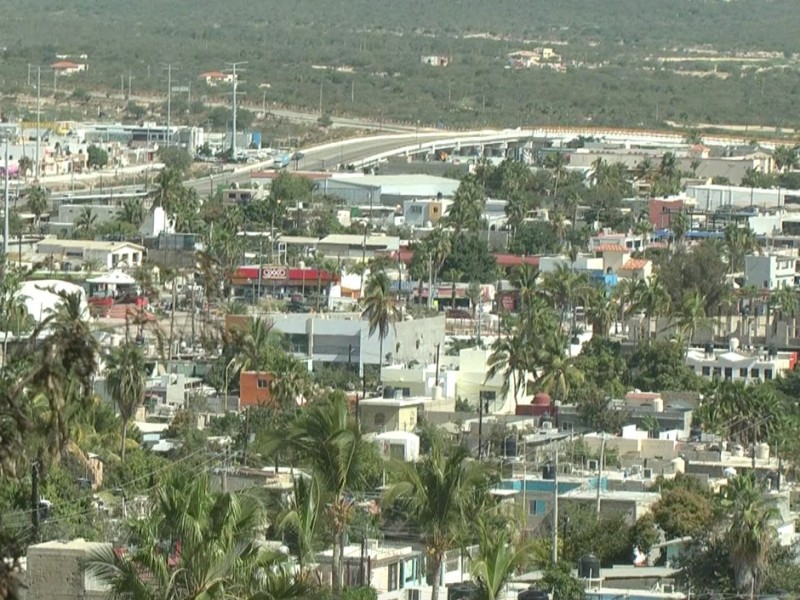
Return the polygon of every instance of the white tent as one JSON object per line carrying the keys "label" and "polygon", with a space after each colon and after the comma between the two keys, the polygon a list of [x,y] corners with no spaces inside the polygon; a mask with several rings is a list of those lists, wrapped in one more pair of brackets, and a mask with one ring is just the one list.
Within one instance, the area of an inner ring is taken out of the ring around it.
{"label": "white tent", "polygon": [[81,296],[81,315],[84,320],[89,320],[90,316],[85,292],[83,288],[75,284],[60,280],[37,280],[24,282],[15,296],[22,299],[29,314],[36,322],[40,322],[49,316],[58,306],[62,301],[59,292],[70,294],[77,293]]}

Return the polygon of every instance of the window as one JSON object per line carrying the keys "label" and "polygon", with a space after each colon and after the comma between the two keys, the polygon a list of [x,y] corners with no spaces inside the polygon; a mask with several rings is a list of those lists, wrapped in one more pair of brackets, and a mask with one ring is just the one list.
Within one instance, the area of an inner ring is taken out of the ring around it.
{"label": "window", "polygon": [[267,379],[259,378],[257,382],[257,387],[260,389],[268,389],[269,387],[269,382]]}
{"label": "window", "polygon": [[702,369],[702,375],[705,376],[710,376],[711,373],[710,368],[709,366],[703,366]]}
{"label": "window", "polygon": [[726,367],[724,370],[725,379],[728,380],[732,379],[733,369],[730,367]]}
{"label": "window", "polygon": [[764,372],[764,379],[767,380],[772,380],[773,378],[773,370],[771,369],[765,369]]}
{"label": "window", "polygon": [[760,378],[760,372],[758,368],[751,368],[750,371],[750,377],[756,379]]}
{"label": "window", "polygon": [[742,378],[747,378],[748,374],[748,372],[747,368],[740,368],[739,371],[739,376]]}
{"label": "window", "polygon": [[720,367],[714,367],[713,370],[713,377],[717,378],[722,376],[722,368]]}
{"label": "window", "polygon": [[399,563],[393,563],[388,565],[388,585],[387,590],[391,592],[398,589]]}
{"label": "window", "polygon": [[541,515],[545,514],[547,509],[547,505],[546,501],[540,500],[533,500],[529,502],[529,515]]}

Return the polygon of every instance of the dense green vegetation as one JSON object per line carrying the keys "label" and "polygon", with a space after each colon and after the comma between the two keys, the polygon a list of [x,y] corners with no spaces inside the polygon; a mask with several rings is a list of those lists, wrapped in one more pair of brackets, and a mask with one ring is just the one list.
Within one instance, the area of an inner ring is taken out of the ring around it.
{"label": "dense green vegetation", "polygon": [[[247,61],[241,85],[243,100],[258,108],[263,101],[334,112],[451,126],[494,124],[574,123],[653,126],[669,120],[685,123],[753,123],[784,127],[796,125],[791,106],[800,86],[800,75],[792,55],[800,17],[792,0],[763,3],[755,0],[691,2],[684,0],[602,0],[589,6],[576,0],[557,2],[503,0],[489,4],[475,0],[395,3],[388,0],[347,2],[271,1],[256,5],[242,0],[225,3],[176,1],[166,4],[150,0],[125,5],[78,1],[67,10],[51,0],[13,1],[6,6],[0,32],[5,50],[2,56],[3,89],[7,94],[28,90],[28,64],[49,66],[58,54],[88,54],[89,72],[60,79],[62,90],[78,89],[71,99],[78,110],[90,88],[116,93],[130,85],[133,95],[167,91],[163,63],[174,63],[173,86],[192,85],[192,103],[184,92],[173,97],[173,117],[178,121],[197,111],[197,100],[205,96],[225,101],[228,89],[208,88],[197,79],[201,72],[224,69],[226,61]],[[505,70],[509,52],[536,46],[552,46],[569,68],[566,74],[540,69]],[[761,62],[711,63],[704,59],[716,52],[758,52],[773,52]],[[444,69],[420,64],[421,55],[448,55],[453,62]],[[694,62],[662,64],[650,57],[690,56]],[[44,71],[43,89],[52,94],[53,75]],[[681,75],[677,71],[707,73],[704,77]]]}

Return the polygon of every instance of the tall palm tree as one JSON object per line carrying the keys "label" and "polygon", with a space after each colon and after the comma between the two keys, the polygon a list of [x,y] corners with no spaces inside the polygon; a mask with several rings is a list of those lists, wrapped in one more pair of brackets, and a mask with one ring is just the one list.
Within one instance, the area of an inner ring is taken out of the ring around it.
{"label": "tall palm tree", "polygon": [[139,407],[144,403],[146,386],[145,375],[145,359],[141,348],[127,339],[119,346],[111,350],[107,356],[107,385],[109,393],[118,409],[121,420],[121,441],[120,458],[124,465],[126,455],[126,445],[128,426]]}
{"label": "tall palm tree", "polygon": [[477,583],[478,587],[477,596],[478,600],[498,600],[502,595],[505,587],[518,569],[529,563],[534,550],[534,545],[532,541],[524,541],[514,542],[506,529],[479,525],[479,548],[477,554],[471,563],[470,570],[473,578]]}
{"label": "tall palm tree", "polygon": [[670,222],[670,227],[672,234],[673,251],[679,247],[682,246],[686,232],[691,228],[691,223],[686,213],[681,211],[671,217]]}
{"label": "tall palm tree", "polygon": [[153,495],[154,505],[145,519],[131,519],[122,526],[128,546],[116,551],[108,546],[92,552],[88,561],[88,571],[110,586],[111,596],[115,598],[136,598],[142,600],[208,600],[214,598],[281,599],[296,598],[308,591],[306,586],[289,575],[279,556],[263,548],[255,537],[267,528],[266,513],[254,496],[212,492],[206,474],[173,472],[157,487]]}
{"label": "tall palm tree", "polygon": [[338,593],[343,584],[343,551],[344,537],[352,512],[352,503],[347,496],[349,491],[359,486],[363,477],[362,462],[367,442],[363,439],[357,422],[350,414],[346,399],[341,395],[335,395],[329,399],[310,405],[286,431],[276,432],[267,443],[268,449],[287,446],[310,465],[318,479],[321,491],[328,500],[327,513],[333,534],[332,570],[334,592]]}
{"label": "tall palm tree", "polygon": [[288,354],[278,354],[273,362],[272,371],[277,375],[270,380],[269,388],[271,402],[279,408],[295,408],[299,401],[305,397],[308,384],[308,373],[306,367],[292,356]]}
{"label": "tall palm tree", "polygon": [[391,293],[389,280],[385,273],[377,272],[370,277],[365,290],[364,306],[362,317],[368,319],[370,336],[377,332],[379,339],[379,369],[378,382],[382,382],[382,367],[384,359],[383,348],[384,340],[389,335],[389,330],[400,317],[400,313],[395,296]]}
{"label": "tall palm tree", "polygon": [[427,456],[417,463],[403,463],[397,474],[397,480],[384,495],[384,502],[400,501],[417,526],[430,560],[428,570],[431,577],[431,600],[438,600],[441,583],[441,571],[444,555],[450,549],[456,547],[466,524],[476,518],[476,514],[466,514],[471,504],[471,497],[485,482],[484,470],[480,464],[469,460],[469,450],[461,445],[445,449],[439,439],[433,437],[434,441]]}
{"label": "tall palm tree", "polygon": [[729,482],[723,494],[723,504],[729,524],[726,538],[729,544],[731,565],[734,571],[734,582],[739,593],[753,598],[759,591],[767,565],[768,556],[776,540],[776,532],[772,523],[777,521],[779,514],[777,510],[765,496],[765,490],[762,484],[756,482],[752,474],[738,476]]}
{"label": "tall palm tree", "polygon": [[238,369],[243,371],[254,370],[265,370],[276,355],[280,355],[280,351],[288,349],[286,343],[286,338],[274,329],[274,321],[259,316],[250,320],[247,328],[234,327],[231,332],[231,344],[235,350]]}

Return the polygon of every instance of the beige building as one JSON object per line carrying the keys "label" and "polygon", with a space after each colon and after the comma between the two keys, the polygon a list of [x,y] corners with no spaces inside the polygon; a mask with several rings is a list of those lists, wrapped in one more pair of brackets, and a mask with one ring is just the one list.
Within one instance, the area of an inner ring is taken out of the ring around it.
{"label": "beige building", "polygon": [[416,429],[419,417],[427,399],[410,397],[406,398],[400,397],[398,398],[369,398],[360,401],[359,406],[361,424],[365,433],[381,433],[389,431],[397,431],[412,432]]}
{"label": "beige building", "polygon": [[127,242],[115,242],[80,240],[66,240],[51,238],[47,238],[38,243],[36,253],[42,256],[49,256],[62,268],[67,263],[73,266],[77,266],[89,261],[98,263],[100,267],[109,270],[125,267],[134,268],[142,265],[144,247],[139,245]]}

